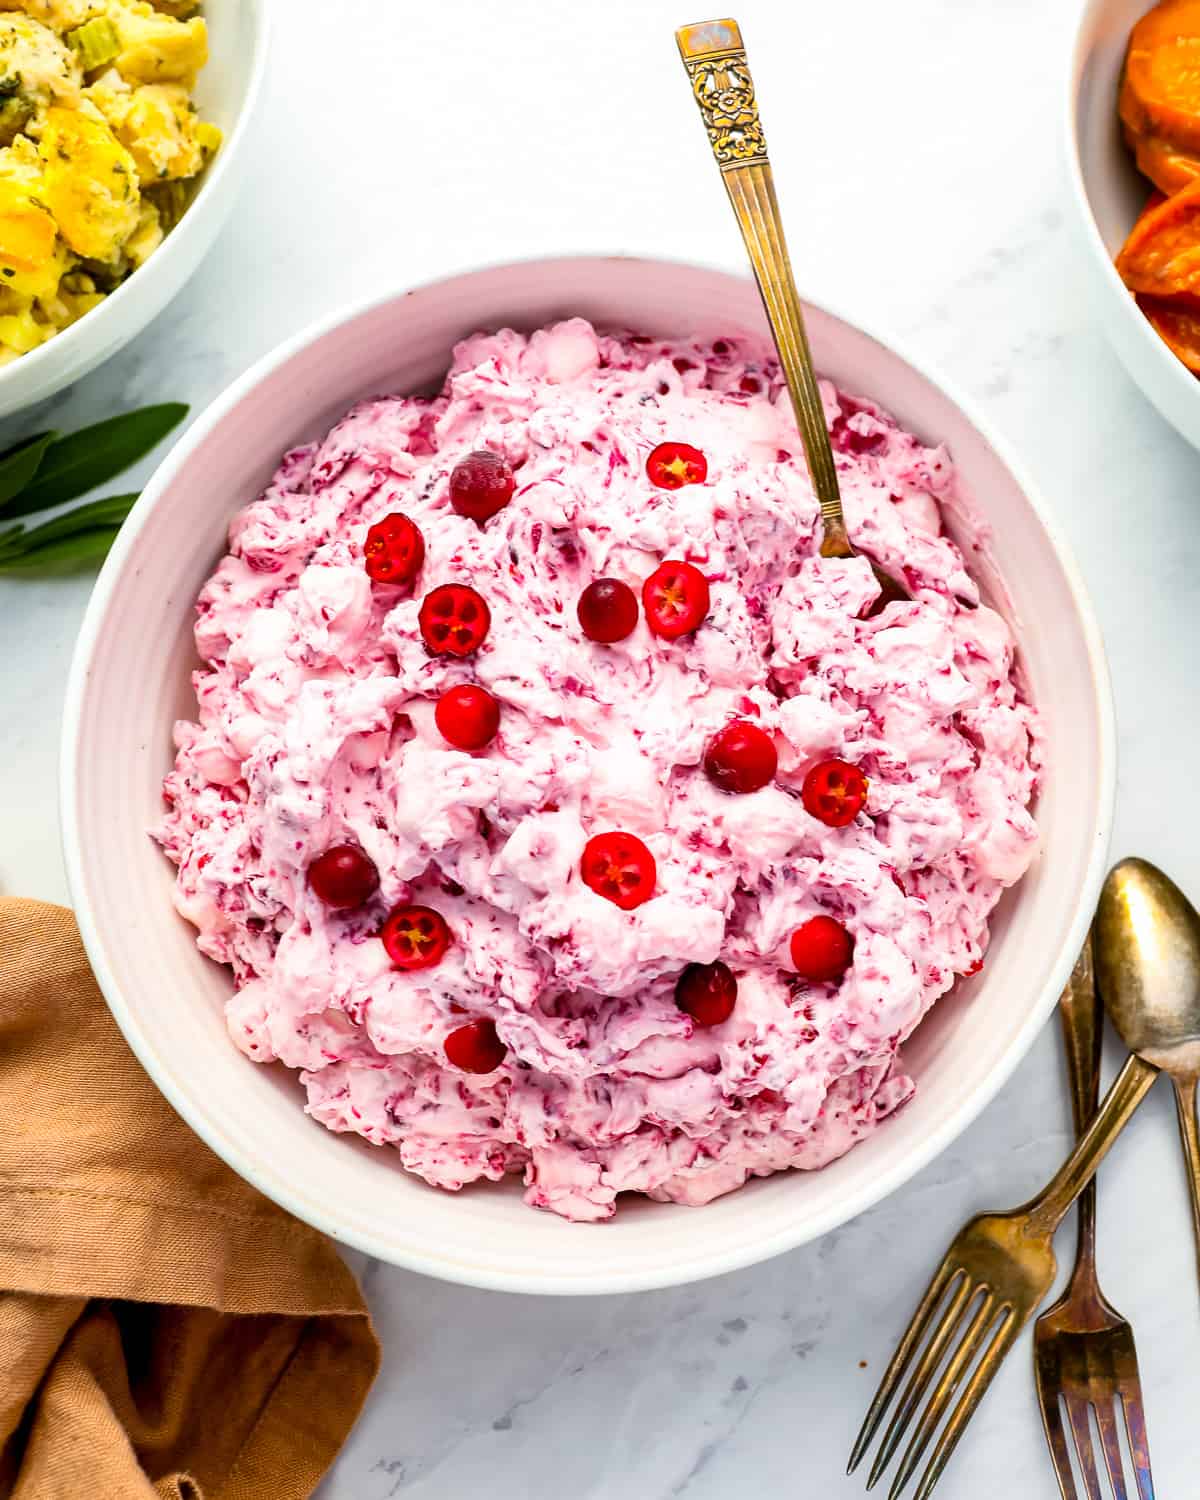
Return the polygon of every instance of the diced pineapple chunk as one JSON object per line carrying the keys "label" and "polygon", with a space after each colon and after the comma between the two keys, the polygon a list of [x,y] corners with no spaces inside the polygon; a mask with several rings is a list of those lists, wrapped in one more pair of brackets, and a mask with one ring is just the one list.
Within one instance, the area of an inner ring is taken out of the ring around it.
{"label": "diced pineapple chunk", "polygon": [[44,199],[69,247],[81,257],[104,262],[115,262],[139,222],[139,197],[134,159],[97,113],[50,108],[40,144],[45,186]]}
{"label": "diced pineapple chunk", "polygon": [[116,60],[116,66],[123,77],[133,82],[150,83],[179,82],[190,88],[208,57],[207,30],[204,20],[198,17],[185,21],[155,10],[144,0],[110,0],[109,14],[120,35],[121,51]]}

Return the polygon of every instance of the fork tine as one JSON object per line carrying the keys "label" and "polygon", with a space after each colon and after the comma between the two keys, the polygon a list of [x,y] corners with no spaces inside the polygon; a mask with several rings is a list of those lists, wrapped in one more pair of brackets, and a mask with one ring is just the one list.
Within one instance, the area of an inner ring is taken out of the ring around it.
{"label": "fork tine", "polygon": [[1003,1312],[995,1324],[991,1341],[940,1436],[913,1500],[928,1500],[971,1417],[1028,1318],[1018,1317],[1010,1307]]}
{"label": "fork tine", "polygon": [[965,1273],[952,1263],[948,1254],[931,1281],[881,1381],[853,1448],[846,1473],[853,1473],[864,1455],[917,1346],[920,1342],[946,1289],[957,1276],[965,1277]]}
{"label": "fork tine", "polygon": [[1089,1419],[1090,1404],[1086,1399],[1073,1394],[1063,1393],[1067,1414],[1074,1438],[1077,1457],[1088,1500],[1103,1500],[1096,1464]]}
{"label": "fork tine", "polygon": [[983,1296],[958,1347],[942,1374],[904,1454],[889,1493],[889,1500],[896,1500],[914,1471],[995,1317],[996,1299],[990,1289],[983,1287]]}
{"label": "fork tine", "polygon": [[1063,1423],[1059,1398],[1061,1387],[1061,1369],[1057,1358],[1058,1348],[1054,1340],[1042,1340],[1035,1347],[1035,1367],[1037,1392],[1045,1433],[1063,1500],[1079,1500],[1071,1468],[1070,1455]]}
{"label": "fork tine", "polygon": [[964,1277],[943,1313],[941,1321],[915,1367],[879,1448],[867,1482],[867,1490],[873,1488],[889,1463],[909,1424],[930,1382],[959,1328],[963,1315],[971,1300],[972,1284]]}
{"label": "fork tine", "polygon": [[1125,1380],[1121,1394],[1126,1426],[1138,1490],[1139,1500],[1155,1500],[1140,1382],[1136,1375]]}
{"label": "fork tine", "polygon": [[1115,1500],[1128,1500],[1123,1470],[1123,1460],[1120,1448],[1118,1427],[1112,1397],[1097,1398],[1094,1407],[1106,1465]]}

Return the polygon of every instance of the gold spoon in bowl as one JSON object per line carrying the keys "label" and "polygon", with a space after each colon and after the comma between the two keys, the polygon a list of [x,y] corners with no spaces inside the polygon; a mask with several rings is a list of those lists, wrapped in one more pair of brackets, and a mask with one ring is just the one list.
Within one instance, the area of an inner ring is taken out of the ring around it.
{"label": "gold spoon in bowl", "polygon": [[[849,558],[858,555],[847,532],[833,453],[781,220],[752,80],[737,23],[729,18],[686,25],[675,32],[679,49],[750,258],[799,427],[811,479],[823,519],[822,557]],[[906,588],[872,561],[871,565],[882,592],[877,607],[912,597]]]}
{"label": "gold spoon in bowl", "polygon": [[1142,859],[1130,858],[1117,865],[1107,878],[1096,918],[1096,972],[1100,991],[1110,1018],[1129,1049],[1172,1078],[1188,1177],[1198,1258],[1200,1254],[1200,1136],[1197,1125],[1196,1097],[1200,1073],[1200,915],[1179,889],[1163,872]]}

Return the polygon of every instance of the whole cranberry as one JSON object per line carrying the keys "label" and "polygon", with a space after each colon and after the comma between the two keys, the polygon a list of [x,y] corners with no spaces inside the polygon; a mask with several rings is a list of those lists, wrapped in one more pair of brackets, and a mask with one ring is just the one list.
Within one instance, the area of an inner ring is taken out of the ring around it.
{"label": "whole cranberry", "polygon": [[307,875],[308,884],[318,898],[332,909],[348,909],[362,905],[374,895],[379,886],[379,873],[373,862],[358,845],[340,844],[327,849],[309,865]]}

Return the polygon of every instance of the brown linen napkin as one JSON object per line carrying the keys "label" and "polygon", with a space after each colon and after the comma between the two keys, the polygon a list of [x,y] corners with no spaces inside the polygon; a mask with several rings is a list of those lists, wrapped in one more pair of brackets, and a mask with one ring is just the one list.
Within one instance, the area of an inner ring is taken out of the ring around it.
{"label": "brown linen napkin", "polygon": [[71,913],[42,903],[3,898],[0,902],[0,1498],[22,1500],[298,1500],[314,1489],[355,1422],[378,1367],[379,1351],[359,1289],[330,1242],[263,1198],[211,1153],[162,1099],[126,1045],[95,986]]}

